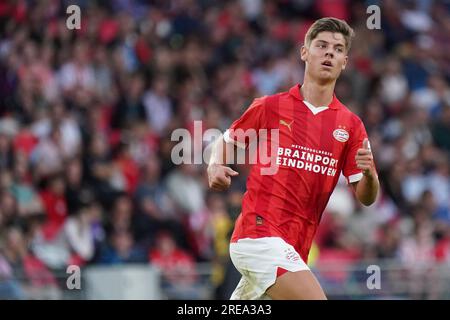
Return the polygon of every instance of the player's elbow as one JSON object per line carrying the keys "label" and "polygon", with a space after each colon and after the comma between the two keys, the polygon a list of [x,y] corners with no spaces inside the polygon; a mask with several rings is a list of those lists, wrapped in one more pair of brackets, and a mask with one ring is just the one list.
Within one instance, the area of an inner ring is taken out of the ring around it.
{"label": "player's elbow", "polygon": [[375,198],[371,199],[373,198],[368,198],[370,199],[362,198],[364,199],[359,199],[360,203],[365,206],[367,206],[367,207],[372,205],[375,201]]}
{"label": "player's elbow", "polygon": [[360,194],[358,197],[359,202],[363,205],[366,206],[371,206],[376,200],[378,192],[376,191],[373,192]]}
{"label": "player's elbow", "polygon": [[357,198],[361,204],[365,206],[369,206],[371,205],[376,201],[379,189],[379,184],[378,179],[365,179],[361,182],[358,182],[354,187]]}

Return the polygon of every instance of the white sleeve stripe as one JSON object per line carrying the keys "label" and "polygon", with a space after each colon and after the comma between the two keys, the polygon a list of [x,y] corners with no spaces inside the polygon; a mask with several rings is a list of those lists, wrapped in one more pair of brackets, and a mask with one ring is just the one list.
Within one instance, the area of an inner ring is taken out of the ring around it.
{"label": "white sleeve stripe", "polygon": [[361,173],[357,173],[352,175],[347,178],[349,183],[353,183],[361,180],[363,176],[363,174]]}
{"label": "white sleeve stripe", "polygon": [[235,140],[231,139],[229,130],[226,130],[224,134],[223,135],[224,141],[227,143],[231,143],[235,145],[240,148],[245,149],[246,147],[245,143],[242,143]]}

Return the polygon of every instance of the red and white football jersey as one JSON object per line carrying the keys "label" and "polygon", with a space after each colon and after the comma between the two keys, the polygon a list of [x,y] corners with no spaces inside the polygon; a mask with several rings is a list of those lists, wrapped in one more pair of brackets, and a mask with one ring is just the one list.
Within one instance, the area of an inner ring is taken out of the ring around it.
{"label": "red and white football jersey", "polygon": [[[235,242],[243,238],[280,237],[293,246],[306,262],[311,245],[323,212],[342,172],[350,183],[358,181],[363,177],[361,170],[357,168],[355,156],[367,134],[361,119],[344,106],[334,95],[330,106],[316,108],[304,101],[300,91],[300,85],[296,85],[286,92],[255,99],[242,116],[234,122],[224,135],[225,142],[247,147],[252,142],[248,135],[242,134],[242,130],[268,131],[269,150],[274,150],[271,155],[272,160],[271,164],[257,160],[251,169],[247,182],[247,190],[243,198],[242,211],[237,220],[231,241]],[[261,169],[266,168],[273,164],[276,168],[276,174],[262,174]],[[275,143],[272,132],[277,129],[279,137]]]}

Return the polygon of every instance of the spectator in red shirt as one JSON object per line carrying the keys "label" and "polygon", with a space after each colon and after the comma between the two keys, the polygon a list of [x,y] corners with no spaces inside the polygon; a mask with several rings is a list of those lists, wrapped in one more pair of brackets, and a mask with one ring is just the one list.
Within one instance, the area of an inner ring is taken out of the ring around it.
{"label": "spectator in red shirt", "polygon": [[166,281],[173,284],[192,284],[195,280],[194,259],[190,254],[178,247],[172,235],[167,232],[161,232],[158,237],[156,243],[156,247],[149,252],[149,258],[150,262],[158,267],[162,270],[164,279]]}
{"label": "spectator in red shirt", "polygon": [[45,237],[49,240],[56,236],[65,221],[68,214],[67,205],[65,195],[65,188],[66,186],[65,181],[60,174],[56,174],[50,178],[48,186],[45,190],[41,192],[40,196],[44,206],[45,211],[47,215],[47,223],[43,226]]}
{"label": "spectator in red shirt", "polygon": [[149,261],[162,271],[162,286],[169,299],[193,299],[199,297],[199,292],[194,288],[198,285],[194,258],[187,252],[179,248],[178,247],[174,239],[173,235],[165,231],[161,231],[158,236],[156,241],[156,245],[154,249],[150,250],[149,255]]}

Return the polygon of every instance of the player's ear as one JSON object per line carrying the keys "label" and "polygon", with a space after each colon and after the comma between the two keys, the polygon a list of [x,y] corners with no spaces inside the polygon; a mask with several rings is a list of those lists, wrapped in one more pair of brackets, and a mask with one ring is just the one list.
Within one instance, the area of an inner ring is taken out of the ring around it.
{"label": "player's ear", "polygon": [[343,65],[342,66],[342,70],[345,70],[348,60],[348,56],[346,54]]}
{"label": "player's ear", "polygon": [[302,45],[300,49],[300,56],[302,61],[306,62],[307,57],[308,53],[308,51],[306,47],[304,46],[306,45]]}

